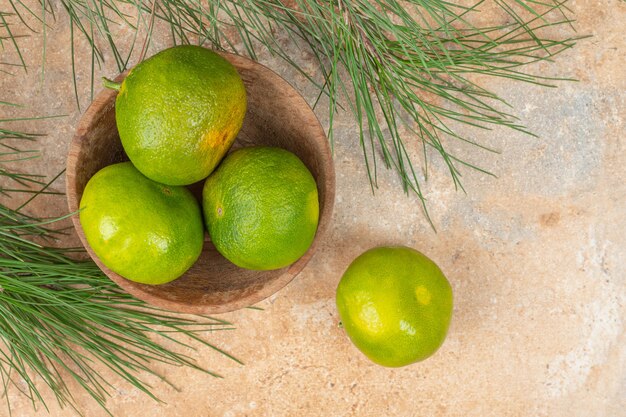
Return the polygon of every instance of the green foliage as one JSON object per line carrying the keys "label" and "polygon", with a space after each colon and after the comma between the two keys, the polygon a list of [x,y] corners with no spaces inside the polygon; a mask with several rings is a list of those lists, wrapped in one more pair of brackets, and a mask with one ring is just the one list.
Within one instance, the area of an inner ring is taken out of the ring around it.
{"label": "green foliage", "polygon": [[[2,119],[0,124],[0,192],[3,197],[0,204],[0,339],[4,345],[0,352],[0,375],[9,411],[11,407],[9,392],[16,390],[27,396],[35,406],[40,402],[46,406],[38,380],[47,385],[61,405],[75,406],[74,395],[79,387],[106,409],[106,400],[116,388],[99,373],[106,368],[151,398],[159,400],[146,381],[141,378],[142,373],[163,378],[154,372],[150,362],[159,362],[176,366],[187,366],[214,376],[219,375],[199,367],[192,358],[166,346],[166,340],[186,349],[192,339],[238,362],[235,358],[205,340],[200,333],[234,328],[229,322],[209,317],[186,318],[152,307],[121,290],[91,261],[78,261],[70,257],[72,250],[53,247],[49,240],[59,238],[59,232],[49,226],[62,219],[43,220],[23,214],[23,207],[35,198],[45,194],[52,181],[45,184],[39,176],[18,173],[8,167],[12,163],[39,156],[36,151],[20,149],[14,142],[35,140],[38,135],[6,129],[5,123],[19,119]],[[7,206],[17,192],[33,195],[17,208]]]}
{"label": "green foliage", "polygon": [[[61,0],[61,8],[70,20],[72,46],[79,35],[91,44],[92,84],[96,65],[103,60],[102,40],[114,57],[120,72],[128,67],[133,52],[141,42],[144,53],[152,37],[155,22],[167,23],[173,43],[198,43],[246,54],[255,59],[262,49],[280,57],[319,87],[321,96],[327,96],[330,125],[329,135],[332,142],[334,116],[341,107],[352,113],[359,130],[359,141],[372,187],[376,187],[379,162],[396,170],[405,190],[416,191],[426,210],[426,201],[419,184],[427,178],[429,147],[446,162],[455,187],[462,187],[460,180],[462,166],[480,169],[465,162],[463,155],[455,155],[448,151],[450,141],[461,140],[483,148],[463,126],[485,129],[501,126],[529,133],[507,109],[508,105],[498,96],[474,81],[474,74],[548,86],[555,80],[526,72],[524,67],[539,61],[546,61],[574,45],[576,38],[568,35],[573,29],[566,0],[483,0],[456,2],[424,0],[336,0],[329,2],[314,0],[223,0],[219,1],[163,0],[154,1],[134,0]],[[36,20],[44,30],[52,20],[52,4],[45,1],[37,8],[27,8],[21,0],[8,0],[20,21]],[[298,45],[305,44],[317,63],[317,70],[309,71],[290,55],[282,41],[286,37]],[[113,29],[121,25],[132,29],[132,39],[128,48],[129,38],[118,38]],[[416,160],[414,151],[421,148],[423,160]],[[485,13],[498,23],[483,23]],[[16,38],[9,33],[12,43],[17,47]],[[77,60],[72,52],[72,69]]]}

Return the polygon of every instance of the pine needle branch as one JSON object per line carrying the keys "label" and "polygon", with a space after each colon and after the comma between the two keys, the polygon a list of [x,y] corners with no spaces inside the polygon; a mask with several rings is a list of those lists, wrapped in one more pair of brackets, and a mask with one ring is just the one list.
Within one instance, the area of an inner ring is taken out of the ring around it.
{"label": "pine needle branch", "polygon": [[[509,105],[500,97],[475,81],[476,75],[547,86],[568,78],[544,76],[527,71],[533,64],[550,61],[560,53],[573,47],[582,36],[571,36],[574,22],[566,0],[477,0],[474,4],[426,0],[335,0],[328,2],[312,0],[224,0],[217,2],[182,0],[104,0],[97,2],[82,0],[61,0],[62,8],[69,17],[75,43],[77,34],[87,40],[92,50],[92,72],[103,60],[102,40],[113,56],[120,71],[127,69],[140,32],[144,51],[154,35],[153,26],[155,20],[169,25],[172,43],[205,43],[214,48],[231,50],[258,59],[260,50],[279,57],[319,88],[320,94],[315,103],[325,96],[328,100],[329,138],[334,143],[333,124],[336,113],[342,109],[352,113],[358,129],[364,163],[374,191],[377,186],[379,163],[398,172],[404,190],[416,192],[426,213],[427,204],[421,183],[428,177],[429,159],[434,151],[446,164],[454,185],[461,189],[462,167],[474,167],[461,156],[452,156],[448,150],[454,140],[478,144],[471,129],[487,130],[500,126],[530,134],[508,110]],[[283,44],[285,39],[314,57],[318,66],[312,71]],[[478,24],[485,11],[506,16],[504,23]],[[21,0],[9,0],[19,22],[27,21]],[[120,35],[119,27],[131,28],[132,35]],[[137,13],[134,17],[124,13],[128,6]],[[8,34],[16,49],[18,44],[14,35]],[[75,60],[73,56],[72,73],[76,81]],[[36,21],[24,27],[32,29]],[[421,160],[416,156],[421,148]]]}
{"label": "pine needle branch", "polygon": [[[41,135],[4,128],[5,123],[21,119],[0,119],[0,146],[12,151],[0,154],[0,193],[4,194],[0,209],[0,344],[0,377],[9,412],[11,408],[9,392],[15,390],[28,397],[35,408],[39,403],[48,409],[37,378],[48,386],[60,405],[76,409],[76,388],[81,389],[106,410],[106,400],[117,390],[102,373],[105,368],[154,400],[159,400],[145,378],[151,376],[164,380],[150,364],[158,362],[174,366],[185,366],[216,377],[220,375],[198,366],[193,358],[164,345],[165,340],[181,348],[192,348],[188,341],[195,341],[239,363],[236,358],[206,340],[201,333],[233,329],[232,324],[220,319],[209,317],[186,318],[150,306],[121,290],[92,261],[78,261],[68,256],[73,250],[49,246],[46,242],[59,237],[60,231],[51,227],[60,219],[41,219],[24,214],[21,209],[34,198],[52,192],[46,191],[54,181],[44,182],[42,177],[29,174],[20,174],[9,168],[2,156],[13,159],[39,157],[37,152],[18,148],[14,142],[35,140]],[[6,205],[17,192],[33,194],[16,209]],[[16,188],[6,188],[5,183],[14,183]]]}

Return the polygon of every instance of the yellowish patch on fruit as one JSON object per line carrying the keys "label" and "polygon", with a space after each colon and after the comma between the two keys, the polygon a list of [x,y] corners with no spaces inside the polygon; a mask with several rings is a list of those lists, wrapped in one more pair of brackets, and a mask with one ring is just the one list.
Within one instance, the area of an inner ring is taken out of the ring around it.
{"label": "yellowish patch on fruit", "polygon": [[317,224],[319,219],[319,202],[317,188],[308,194],[307,199],[307,212],[306,216],[311,223]]}
{"label": "yellowish patch on fruit", "polygon": [[118,95],[123,95],[125,96],[127,92],[126,85],[123,81],[118,92]]}
{"label": "yellowish patch on fruit", "polygon": [[216,149],[220,149],[225,146],[229,147],[233,139],[232,135],[229,135],[229,132],[225,131],[208,130],[202,137],[201,146],[203,151],[210,152]]}
{"label": "yellowish patch on fruit", "polygon": [[426,305],[430,304],[432,298],[432,294],[431,293],[428,289],[423,286],[419,285],[415,290],[416,299],[421,303],[421,304]]}

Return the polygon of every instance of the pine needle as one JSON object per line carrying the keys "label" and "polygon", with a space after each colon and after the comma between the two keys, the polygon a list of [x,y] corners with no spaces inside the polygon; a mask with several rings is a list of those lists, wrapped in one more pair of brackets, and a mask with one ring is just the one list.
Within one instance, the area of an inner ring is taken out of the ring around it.
{"label": "pine needle", "polygon": [[[236,358],[202,338],[201,333],[233,329],[232,324],[220,319],[209,317],[185,318],[148,305],[121,290],[92,261],[77,261],[69,257],[72,250],[53,247],[45,242],[59,237],[59,231],[52,228],[59,219],[41,219],[26,215],[20,210],[33,199],[44,194],[56,194],[47,190],[54,181],[44,182],[40,176],[17,173],[3,165],[8,160],[0,158],[0,193],[4,194],[0,209],[0,340],[4,347],[0,351],[0,376],[9,413],[11,409],[9,392],[15,390],[28,397],[35,408],[40,403],[47,409],[46,402],[38,387],[37,378],[48,386],[60,405],[76,408],[76,387],[80,388],[106,410],[106,400],[117,391],[102,372],[105,368],[154,400],[159,399],[142,375],[151,375],[163,380],[153,369],[151,363],[158,362],[174,366],[185,366],[219,378],[218,373],[199,367],[193,358],[165,346],[162,342],[166,340],[181,348],[191,348],[188,342],[193,340],[239,363]],[[39,156],[37,152],[17,148],[12,142],[23,140],[35,140],[39,134],[4,129],[3,123],[22,119],[0,119],[0,146],[13,151],[0,154],[15,160]],[[3,203],[19,192],[33,195],[14,210]],[[16,183],[16,189],[2,188],[7,183]]]}
{"label": "pine needle", "polygon": [[[226,49],[258,59],[260,50],[281,58],[320,89],[320,97],[328,97],[329,139],[334,143],[333,126],[336,112],[345,109],[351,112],[358,128],[364,163],[374,191],[377,187],[379,161],[399,174],[404,190],[416,192],[428,217],[427,204],[420,182],[428,177],[428,148],[434,150],[447,165],[455,187],[462,189],[460,166],[480,169],[449,153],[450,142],[456,140],[481,146],[463,126],[485,130],[500,126],[530,134],[507,109],[508,104],[494,93],[471,80],[475,74],[546,86],[565,79],[526,72],[526,67],[541,61],[551,61],[555,56],[572,47],[582,36],[551,36],[547,34],[572,32],[574,22],[565,0],[478,0],[469,6],[441,0],[336,0],[329,2],[314,0],[227,0],[206,2],[189,0],[104,0],[97,2],[82,0],[61,0],[63,10],[69,15],[73,43],[78,35],[88,40],[93,53],[91,73],[104,57],[103,43],[115,58],[119,71],[126,69],[139,34],[144,34],[142,51],[150,43],[155,19],[169,25],[172,43],[206,43],[213,48]],[[305,45],[317,61],[317,70],[306,71],[281,40],[286,36],[294,47]],[[505,12],[507,23],[490,25],[473,24],[485,10]],[[28,20],[21,0],[9,0],[14,14],[24,23]],[[115,30],[123,26],[132,29],[132,39],[120,38]],[[77,103],[76,63],[88,60],[75,59],[72,47],[72,72]],[[130,6],[137,12],[134,18],[121,13],[121,6]],[[415,149],[422,149],[422,161],[414,160]],[[18,48],[14,35],[8,34],[13,44]],[[130,44],[123,53],[121,44]],[[401,131],[403,125],[408,134]]]}

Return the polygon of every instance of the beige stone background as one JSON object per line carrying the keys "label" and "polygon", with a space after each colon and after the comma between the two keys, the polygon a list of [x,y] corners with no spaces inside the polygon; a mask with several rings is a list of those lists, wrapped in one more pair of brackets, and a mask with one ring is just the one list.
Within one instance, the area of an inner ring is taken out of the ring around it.
{"label": "beige stone background", "polygon": [[[496,174],[498,179],[465,169],[464,182],[467,194],[455,190],[441,161],[434,161],[425,191],[438,234],[429,227],[414,197],[404,195],[393,172],[379,170],[379,189],[375,196],[370,193],[353,120],[347,115],[338,116],[335,133],[336,201],[333,223],[326,240],[304,271],[284,289],[259,305],[264,311],[244,310],[222,315],[237,325],[237,330],[206,335],[207,339],[246,362],[242,367],[207,348],[185,351],[197,358],[198,363],[222,374],[222,380],[188,369],[154,365],[174,386],[145,375],[164,403],[155,403],[102,368],[117,387],[107,405],[114,416],[475,416],[626,417],[626,229],[625,140],[626,57],[624,35],[626,3],[615,0],[569,1],[579,35],[592,35],[552,63],[532,68],[545,74],[579,78],[578,82],[561,82],[557,90],[486,79],[485,84],[510,102],[524,124],[539,135],[538,139],[502,129],[484,134],[482,140],[500,151],[499,155],[459,146],[458,152]],[[380,244],[400,244],[418,248],[437,262],[451,281],[455,297],[454,314],[448,338],[438,353],[426,361],[396,370],[372,365],[352,346],[339,325],[333,296],[340,277],[350,261],[364,250]],[[30,72],[11,69],[12,76],[0,72],[2,100],[18,102],[27,107],[4,112],[0,117],[27,115],[67,115],[57,119],[13,125],[48,134],[36,145],[45,155],[27,168],[51,177],[64,167],[67,148],[77,122],[89,101],[87,44],[79,41],[77,63],[81,111],[75,105],[72,86],[68,20],[55,0],[56,19],[46,31],[47,52],[43,80],[40,71],[43,32],[19,40]],[[59,408],[50,394],[45,395],[50,408],[33,411],[30,403],[15,392],[9,393],[14,416],[75,416],[75,411]],[[260,60],[287,78],[311,101],[317,91],[278,60],[262,53]],[[66,209],[62,198],[31,205],[31,210],[42,215],[62,214]],[[78,389],[75,396],[81,412],[88,417],[107,415]],[[158,29],[150,54],[171,44],[167,33]],[[97,75],[114,75],[116,71],[111,55]],[[327,125],[326,107],[316,109],[322,123]],[[0,60],[15,58],[6,44]],[[7,10],[7,0],[0,0],[1,10]],[[300,54],[294,44],[285,46]],[[63,190],[62,179],[54,187]],[[0,405],[0,416],[8,411]]]}

